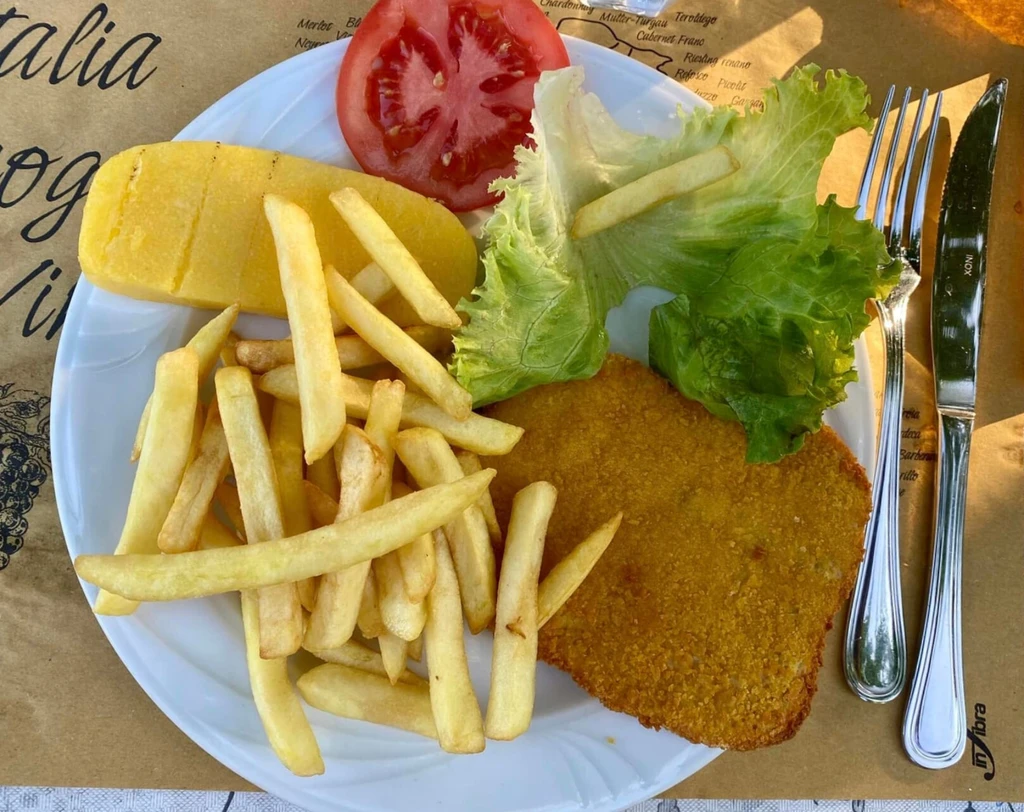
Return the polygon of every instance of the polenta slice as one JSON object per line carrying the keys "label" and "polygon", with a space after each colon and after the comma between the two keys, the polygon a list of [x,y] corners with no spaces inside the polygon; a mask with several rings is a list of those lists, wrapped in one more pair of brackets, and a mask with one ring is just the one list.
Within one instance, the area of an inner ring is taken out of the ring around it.
{"label": "polenta slice", "polygon": [[[243,310],[284,317],[285,311],[273,241],[261,207],[264,194],[275,193],[303,207],[313,220],[323,261],[350,278],[371,260],[329,200],[330,193],[346,186],[354,188],[376,209],[417,260],[446,299],[453,304],[469,293],[475,283],[477,256],[473,241],[456,216],[436,202],[386,180],[276,152],[209,142],[168,142],[132,148],[109,159],[95,175],[84,211],[78,254],[84,274],[96,286],[131,297],[218,309],[238,301]],[[419,323],[414,311],[398,296],[391,297],[381,309],[402,326]]]}

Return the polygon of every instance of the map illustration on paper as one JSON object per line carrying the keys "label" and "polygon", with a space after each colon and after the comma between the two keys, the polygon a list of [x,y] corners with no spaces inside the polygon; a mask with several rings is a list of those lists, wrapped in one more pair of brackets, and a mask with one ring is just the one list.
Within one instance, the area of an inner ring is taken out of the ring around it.
{"label": "map illustration on paper", "polygon": [[567,17],[558,21],[557,28],[560,33],[590,41],[635,59],[657,70],[665,75],[669,75],[667,67],[672,61],[672,57],[649,48],[639,46],[619,37],[611,26],[598,20]]}
{"label": "map illustration on paper", "polygon": [[22,548],[28,527],[28,514],[50,472],[49,442],[49,397],[23,389],[15,389],[13,383],[0,384],[0,571],[10,563],[11,556]]}

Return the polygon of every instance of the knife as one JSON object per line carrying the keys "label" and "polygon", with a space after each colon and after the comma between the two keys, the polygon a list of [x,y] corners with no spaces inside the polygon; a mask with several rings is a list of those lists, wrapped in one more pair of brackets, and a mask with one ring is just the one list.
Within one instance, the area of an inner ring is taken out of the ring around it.
{"label": "knife", "polygon": [[939,769],[951,766],[961,759],[967,741],[962,661],[961,614],[961,571],[968,463],[975,411],[977,370],[984,294],[988,220],[997,144],[1008,80],[1002,78],[990,86],[969,115],[956,142],[944,187],[932,297],[932,345],[936,400],[940,429],[933,549],[929,587],[919,655],[902,729],[904,746],[911,760],[924,768]]}

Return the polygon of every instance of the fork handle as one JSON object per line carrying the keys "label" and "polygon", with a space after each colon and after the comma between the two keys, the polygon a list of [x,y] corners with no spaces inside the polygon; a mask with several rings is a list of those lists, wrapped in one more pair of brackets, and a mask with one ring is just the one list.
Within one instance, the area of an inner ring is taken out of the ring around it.
{"label": "fork handle", "polygon": [[865,535],[865,551],[850,606],[844,654],[844,669],[848,685],[863,700],[880,703],[890,701],[900,693],[905,683],[907,661],[899,565],[899,482],[900,448],[904,386],[904,350],[907,303],[906,299],[893,305],[876,302],[885,345],[885,379],[880,436],[874,485],[872,514]]}
{"label": "fork handle", "polygon": [[920,650],[904,721],[903,736],[904,746],[911,760],[923,767],[941,769],[957,763],[964,752],[966,741],[966,723],[962,655],[961,602],[962,556],[966,493],[973,415],[940,412],[941,425],[934,539],[930,579]]}

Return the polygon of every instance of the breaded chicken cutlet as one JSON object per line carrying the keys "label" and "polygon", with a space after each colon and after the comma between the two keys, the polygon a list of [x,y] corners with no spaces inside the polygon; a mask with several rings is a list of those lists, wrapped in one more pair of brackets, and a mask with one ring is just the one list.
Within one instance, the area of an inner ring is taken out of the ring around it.
{"label": "breaded chicken cutlet", "polygon": [[581,587],[540,632],[539,654],[612,709],[634,715],[647,727],[666,728],[694,742],[741,750],[771,745],[792,737],[808,713],[822,659],[826,633],[854,583],[870,508],[870,487],[861,466],[828,427],[808,438],[802,450],[774,465],[745,463],[746,439],[740,424],[723,421],[677,393],[664,379],[637,362],[613,355],[594,379],[539,387],[486,410],[489,415],[527,429],[511,455],[485,460],[499,471],[491,489],[500,520],[506,523],[514,493],[538,478],[550,480],[560,492],[545,547],[543,574],[597,526],[621,509],[625,516],[618,534]]}

